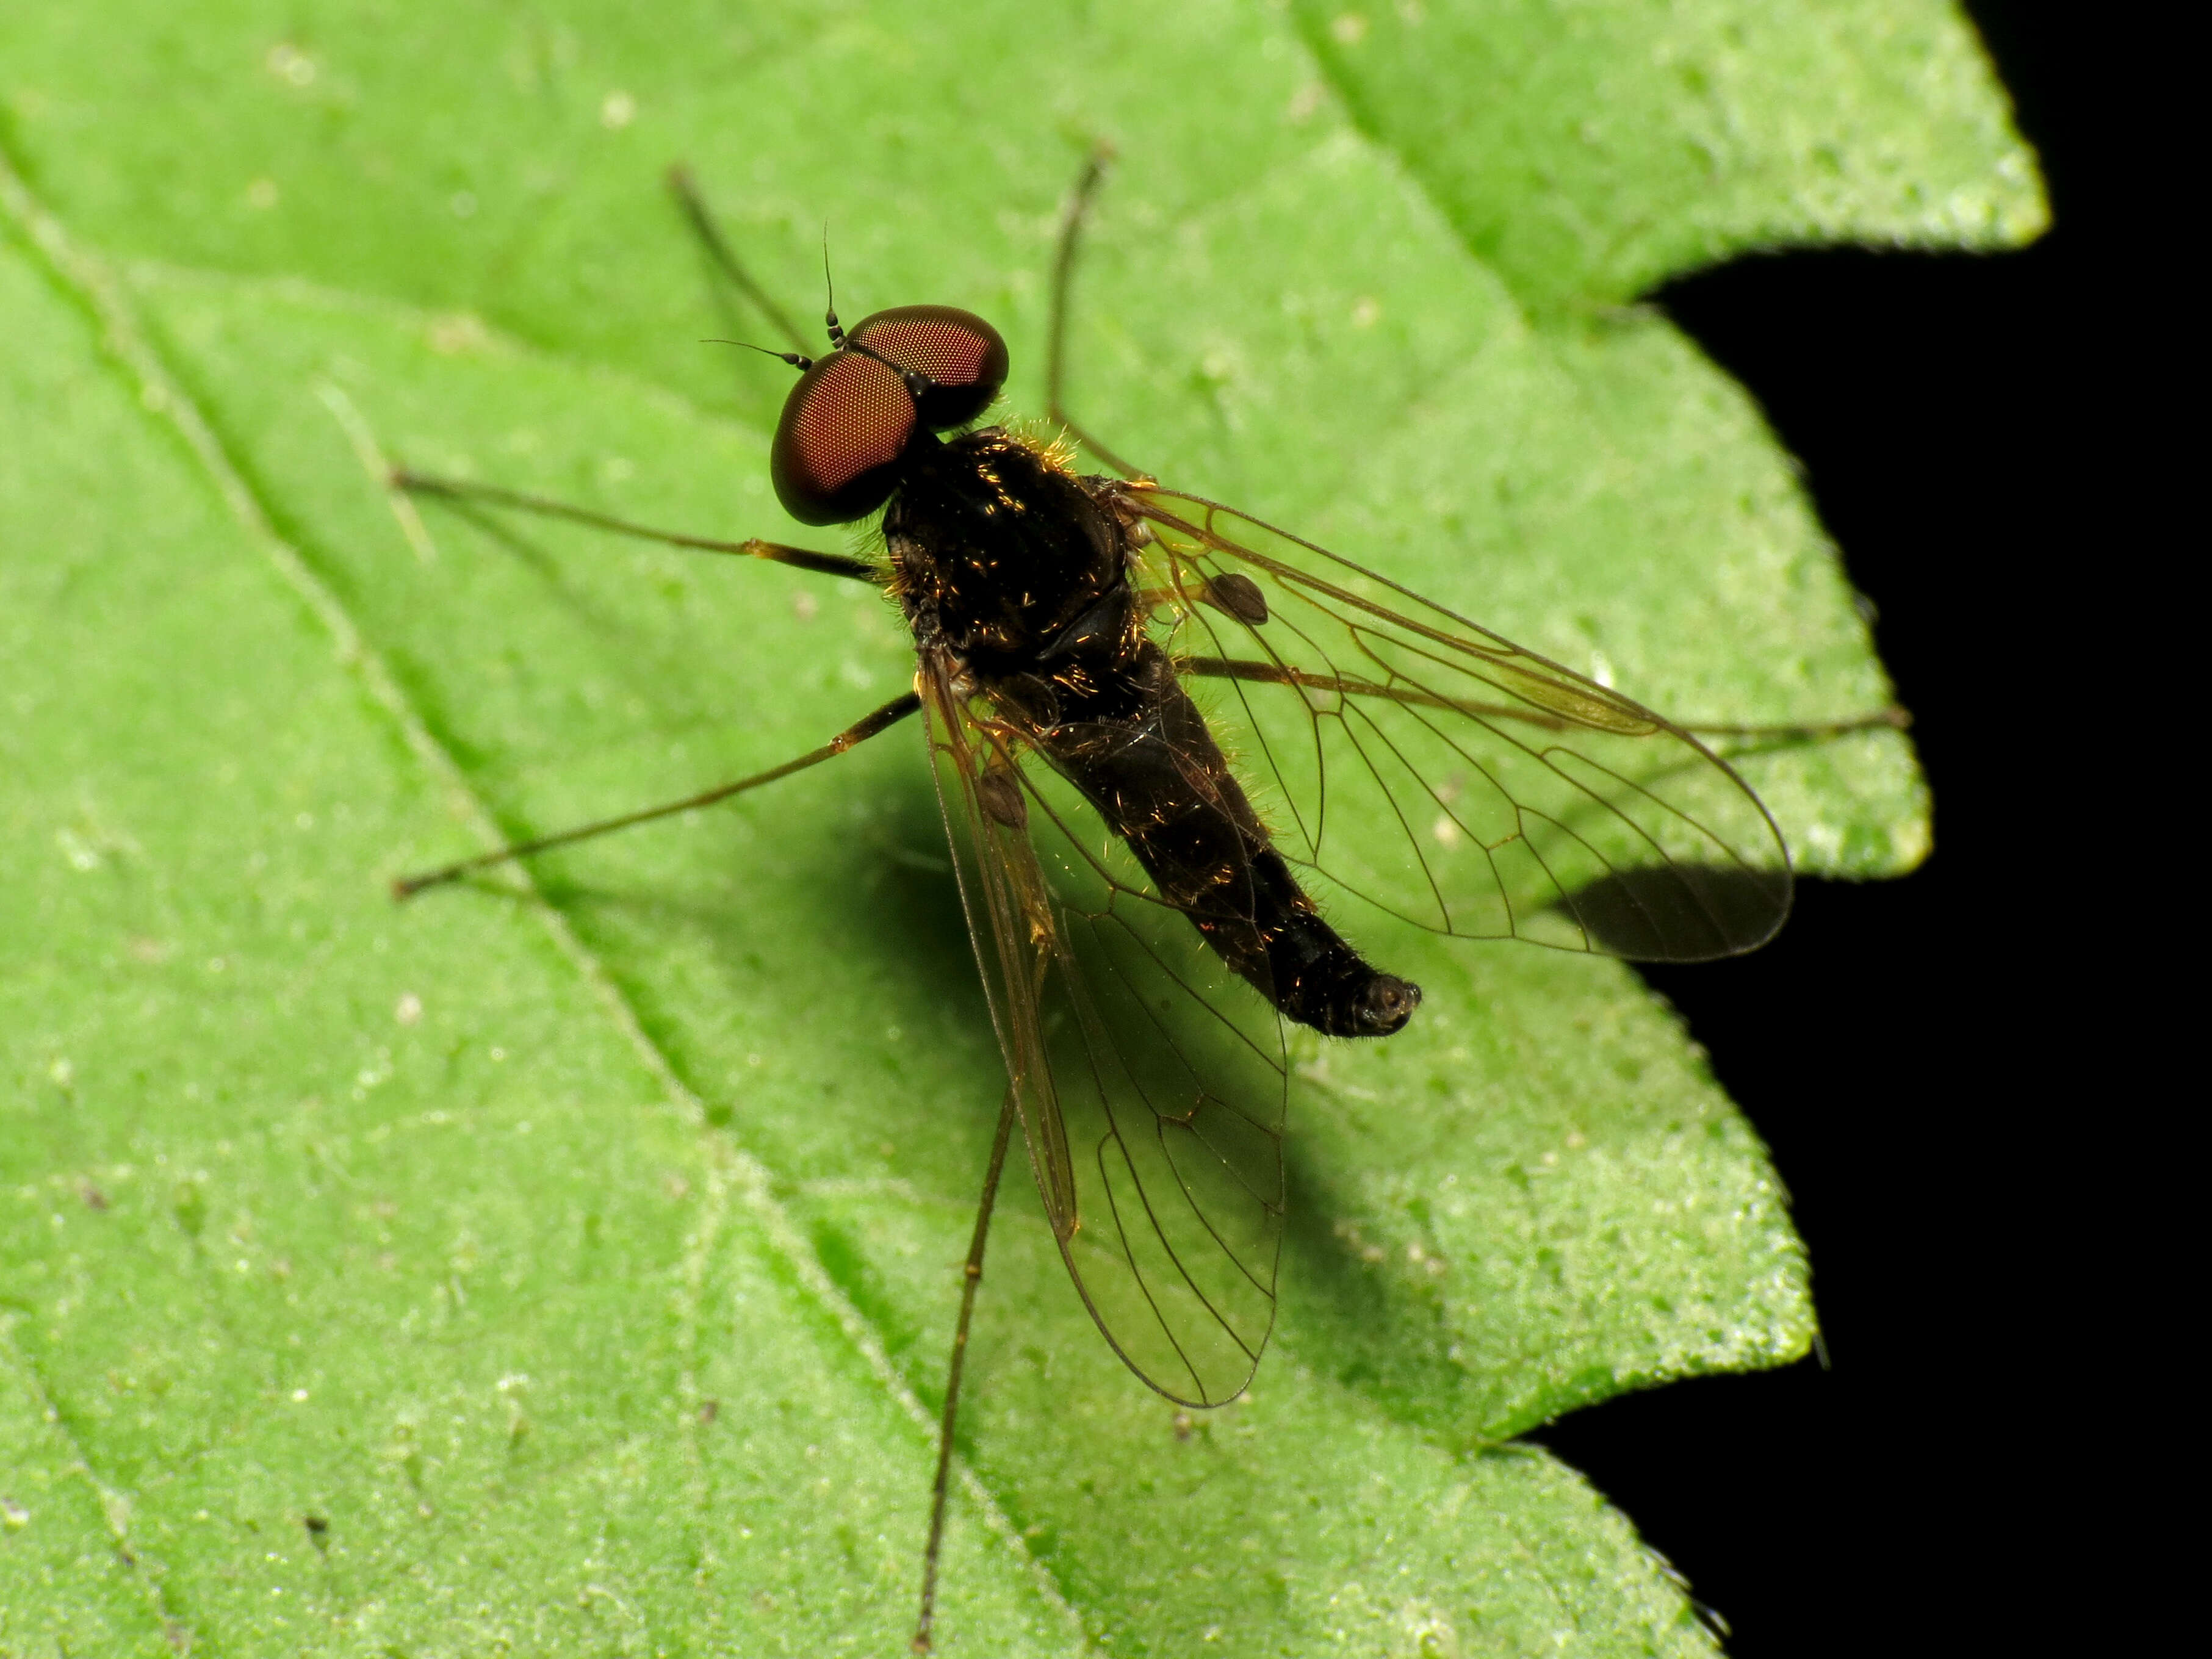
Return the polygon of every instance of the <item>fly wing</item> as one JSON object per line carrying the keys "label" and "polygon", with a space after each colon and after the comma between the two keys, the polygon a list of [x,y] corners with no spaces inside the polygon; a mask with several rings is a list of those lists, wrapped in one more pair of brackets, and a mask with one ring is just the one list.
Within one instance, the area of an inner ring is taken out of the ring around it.
{"label": "fly wing", "polygon": [[1272,1328],[1283,1212],[1284,1044],[1279,1016],[1206,950],[1188,921],[1154,895],[1135,863],[1071,787],[1027,752],[1018,732],[961,693],[945,665],[925,656],[921,680],[939,791],[973,941],[1045,1213],[1077,1288],[1110,1346],[1144,1381],[1179,1403],[1211,1407],[1234,1398],[1248,1382]]}
{"label": "fly wing", "polygon": [[1750,951],[1771,937],[1788,914],[1792,887],[1787,852],[1770,815],[1734,771],[1686,731],[1634,702],[1315,545],[1218,504],[1146,484],[1108,484],[1119,506],[1151,531],[1142,575],[1173,631],[1168,647],[1195,696],[1212,684],[1207,716],[1258,789],[1255,795],[1285,855],[1403,919],[1437,932],[1471,938],[1506,938],[1651,961],[1697,961]]}

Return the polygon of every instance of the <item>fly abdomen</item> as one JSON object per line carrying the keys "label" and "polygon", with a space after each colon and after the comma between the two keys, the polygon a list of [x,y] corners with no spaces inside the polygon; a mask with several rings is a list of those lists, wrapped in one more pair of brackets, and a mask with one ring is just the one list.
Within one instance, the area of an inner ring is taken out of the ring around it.
{"label": "fly abdomen", "polygon": [[1144,712],[1128,720],[1068,720],[1035,735],[1039,747],[1060,773],[1080,789],[1150,874],[1165,900],[1188,916],[1211,949],[1288,1017],[1331,1036],[1387,1036],[1403,1026],[1421,999],[1418,985],[1374,969],[1320,916],[1269,839],[1197,709],[1153,646],[1145,646],[1136,672]]}
{"label": "fly abdomen", "polygon": [[[1266,943],[1273,997],[1285,1015],[1329,1035],[1343,1036],[1387,1036],[1402,1028],[1421,1000],[1419,985],[1372,968],[1316,914],[1301,892],[1297,899],[1305,908],[1278,911],[1279,919],[1260,917],[1257,927]],[[1261,857],[1280,866],[1280,856],[1270,848]]]}

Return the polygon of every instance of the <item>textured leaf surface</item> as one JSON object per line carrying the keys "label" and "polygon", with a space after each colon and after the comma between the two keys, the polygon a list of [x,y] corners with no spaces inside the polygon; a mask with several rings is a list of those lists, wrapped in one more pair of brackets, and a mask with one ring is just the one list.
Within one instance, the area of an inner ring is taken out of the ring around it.
{"label": "textured leaf surface", "polygon": [[[1889,0],[1777,22],[1754,9],[1620,7],[1158,8],[929,15],[900,8],[145,8],[113,1],[0,18],[9,240],[0,246],[0,629],[3,1115],[0,1115],[0,1651],[896,1651],[910,1608],[937,1380],[999,1085],[919,751],[902,735],[728,810],[545,862],[538,901],[516,884],[392,908],[380,878],[483,842],[682,793],[813,744],[904,683],[896,618],[861,591],[536,526],[394,518],[362,447],[714,533],[787,535],[762,465],[781,371],[694,342],[764,323],[719,314],[657,176],[688,157],[766,284],[811,315],[827,216],[847,313],[922,298],[973,306],[1008,329],[1016,410],[1036,410],[1053,216],[1087,141],[1120,145],[1075,328],[1079,406],[1104,434],[1181,485],[1251,506],[1683,718],[1751,721],[1861,712],[1887,694],[1833,557],[1750,404],[1659,319],[1620,306],[1658,276],[1751,241],[1808,235],[1996,244],[2039,223],[2032,171],[1964,27],[1945,9]],[[1813,1326],[1802,1258],[1765,1157],[1670,1016],[1614,964],[1375,933],[1362,940],[1430,990],[1416,1025],[1386,1045],[1305,1048],[1292,1113],[1293,1231],[1279,1340],[1248,1400],[1180,1430],[1096,1340],[1024,1193],[993,1244],[944,1614],[957,1651],[1410,1653],[1700,1651],[1709,1639],[1620,1516],[1516,1431],[1629,1386],[1800,1353]],[[1746,763],[1810,867],[1880,875],[1921,855],[1925,807],[1906,744],[1884,733]]]}

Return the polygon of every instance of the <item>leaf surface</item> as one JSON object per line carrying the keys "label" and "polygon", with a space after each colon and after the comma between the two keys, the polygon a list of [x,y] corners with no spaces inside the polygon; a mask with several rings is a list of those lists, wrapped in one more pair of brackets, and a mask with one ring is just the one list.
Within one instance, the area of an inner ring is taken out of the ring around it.
{"label": "leaf surface", "polygon": [[[1995,246],[2039,223],[2033,170],[1965,27],[1948,9],[1888,0],[1778,24],[1749,8],[1680,9],[1657,39],[1631,7],[969,9],[152,7],[109,1],[0,18],[7,238],[0,251],[4,831],[0,1222],[0,1644],[26,1651],[387,1651],[895,1652],[904,1641],[958,1261],[1001,1085],[917,743],[903,732],[730,808],[544,860],[536,876],[392,908],[381,879],[483,844],[676,795],[789,757],[896,691],[910,670],[895,615],[860,588],[535,525],[394,517],[365,449],[709,533],[806,538],[775,511],[763,464],[782,371],[696,341],[768,324],[720,315],[657,175],[688,158],[763,283],[810,316],[825,216],[846,314],[927,298],[992,315],[1015,348],[1012,410],[1036,413],[1054,215],[1087,143],[1118,143],[1074,328],[1078,409],[1103,435],[1180,486],[1249,506],[1683,720],[1776,720],[1866,712],[1888,695],[1832,553],[1749,402],[1633,295],[1657,277],[1757,240],[1820,236]],[[1364,945],[1429,990],[1419,1019],[1387,1044],[1304,1048],[1292,1108],[1292,1224],[1278,1342],[1245,1401],[1180,1425],[1096,1340],[1027,1192],[1001,1217],[981,1306],[943,1626],[969,1652],[1699,1652],[1711,1644],[1680,1590],[1577,1475],[1510,1436],[1626,1387],[1798,1355],[1814,1328],[1802,1254],[1765,1157],[1671,1016],[1620,965],[1351,925]],[[1888,732],[1746,761],[1806,868],[1874,876],[1925,850],[1925,800],[1905,739]]]}

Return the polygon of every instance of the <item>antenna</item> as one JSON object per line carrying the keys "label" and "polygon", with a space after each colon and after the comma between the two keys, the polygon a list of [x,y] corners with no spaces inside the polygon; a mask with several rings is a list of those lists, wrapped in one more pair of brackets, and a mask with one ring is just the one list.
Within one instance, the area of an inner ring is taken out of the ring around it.
{"label": "antenna", "polygon": [[701,343],[721,343],[749,349],[775,358],[802,372],[808,370],[813,366],[813,360],[793,352],[780,352],[744,341],[719,338],[702,339]]}
{"label": "antenna", "polygon": [[831,275],[829,245],[829,223],[825,221],[823,235],[823,253],[827,303],[825,319],[828,334],[833,346],[844,344],[845,337],[836,312],[834,300],[834,283]]}

